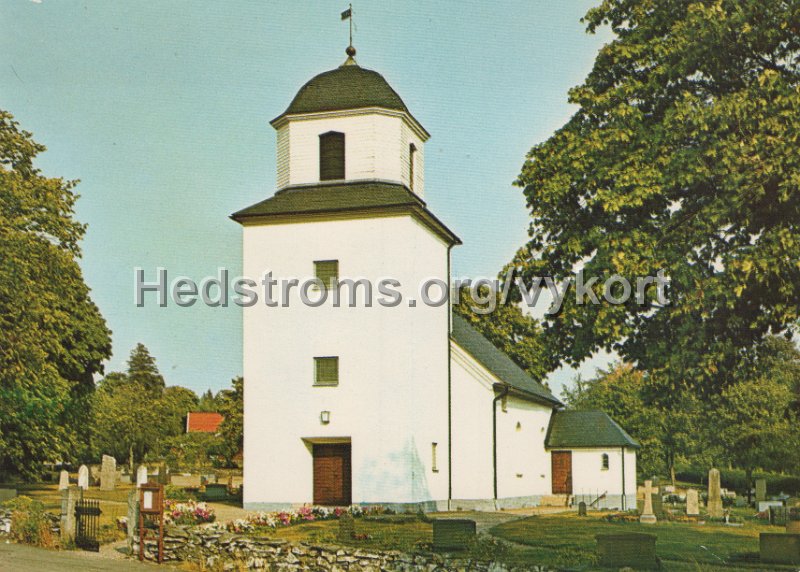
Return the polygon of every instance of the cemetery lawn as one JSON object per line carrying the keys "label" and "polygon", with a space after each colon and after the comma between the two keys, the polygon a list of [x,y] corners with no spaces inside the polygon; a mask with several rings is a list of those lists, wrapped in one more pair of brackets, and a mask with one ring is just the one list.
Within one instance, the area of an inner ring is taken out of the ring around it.
{"label": "cemetery lawn", "polygon": [[660,522],[655,525],[644,525],[637,523],[613,523],[603,520],[601,512],[582,518],[573,513],[563,514],[534,516],[497,525],[490,530],[491,535],[526,547],[511,556],[516,562],[556,566],[573,566],[593,563],[596,545],[595,535],[605,533],[644,532],[657,535],[656,552],[668,570],[695,570],[736,569],[738,563],[740,569],[758,569],[759,532],[782,532],[784,527],[774,527],[754,521],[746,521],[742,527],[736,527],[712,524]]}
{"label": "cemetery lawn", "polygon": [[[101,513],[99,523],[101,528],[99,541],[105,543],[122,539],[126,536],[116,528],[116,521],[118,517],[127,516],[127,497],[133,485],[118,485],[114,491],[102,491],[97,487],[92,487],[84,493],[84,499],[100,500]],[[58,489],[58,485],[49,483],[40,483],[36,484],[17,484],[18,495],[23,495],[41,501],[47,511],[56,514],[60,514],[61,506],[61,493]]]}
{"label": "cemetery lawn", "polygon": [[[414,515],[398,515],[394,516],[359,518],[354,519],[355,534],[362,537],[347,544],[370,549],[411,550],[428,547],[432,542],[432,524],[419,519]],[[338,520],[330,520],[304,523],[282,528],[275,529],[274,537],[293,542],[303,542],[341,544],[337,539],[339,525]]]}

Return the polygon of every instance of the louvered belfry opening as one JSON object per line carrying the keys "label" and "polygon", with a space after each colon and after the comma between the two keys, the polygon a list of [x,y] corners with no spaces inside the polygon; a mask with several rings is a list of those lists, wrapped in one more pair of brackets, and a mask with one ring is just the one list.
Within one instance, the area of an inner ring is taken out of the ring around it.
{"label": "louvered belfry opening", "polygon": [[331,131],[320,135],[320,180],[343,180],[345,177],[345,137],[344,133]]}

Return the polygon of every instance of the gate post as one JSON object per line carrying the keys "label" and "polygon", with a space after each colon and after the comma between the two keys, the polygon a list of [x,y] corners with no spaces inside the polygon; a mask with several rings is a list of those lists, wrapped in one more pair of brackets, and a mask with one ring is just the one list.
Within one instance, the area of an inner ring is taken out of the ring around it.
{"label": "gate post", "polygon": [[66,546],[74,544],[76,536],[76,504],[82,497],[82,489],[75,485],[71,485],[66,489],[62,490],[61,510],[60,531],[61,543]]}
{"label": "gate post", "polygon": [[129,555],[133,556],[134,552],[135,538],[138,530],[139,512],[138,489],[134,489],[129,492],[127,503],[127,542]]}

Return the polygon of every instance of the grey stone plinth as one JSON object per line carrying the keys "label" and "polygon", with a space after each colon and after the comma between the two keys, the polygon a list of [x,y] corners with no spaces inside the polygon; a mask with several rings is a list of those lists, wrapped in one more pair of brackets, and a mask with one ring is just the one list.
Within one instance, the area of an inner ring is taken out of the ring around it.
{"label": "grey stone plinth", "polygon": [[656,538],[655,534],[639,533],[621,533],[617,534],[602,534],[596,535],[597,551],[600,566],[614,568],[629,567],[635,569],[657,569],[659,565],[656,555]]}
{"label": "grey stone plinth", "polygon": [[761,563],[782,564],[800,564],[800,534],[768,533],[760,533],[760,557]]}

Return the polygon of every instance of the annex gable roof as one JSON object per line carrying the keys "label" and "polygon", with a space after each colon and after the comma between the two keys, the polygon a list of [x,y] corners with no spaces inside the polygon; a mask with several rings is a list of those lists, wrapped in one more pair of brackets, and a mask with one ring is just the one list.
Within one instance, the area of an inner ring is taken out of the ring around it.
{"label": "annex gable roof", "polygon": [[576,411],[563,410],[554,412],[551,418],[545,442],[546,448],[564,448],[568,449],[577,448],[622,447],[640,448],[639,443],[635,440],[608,415],[601,411]]}

